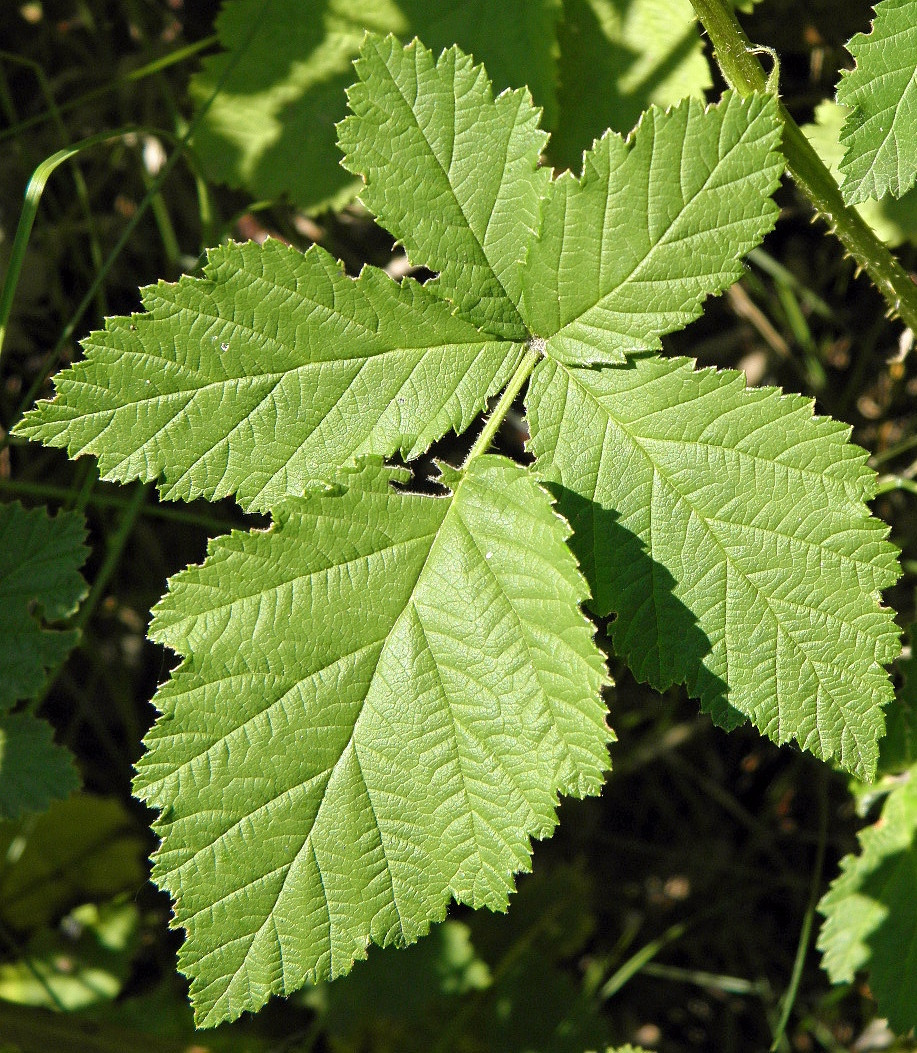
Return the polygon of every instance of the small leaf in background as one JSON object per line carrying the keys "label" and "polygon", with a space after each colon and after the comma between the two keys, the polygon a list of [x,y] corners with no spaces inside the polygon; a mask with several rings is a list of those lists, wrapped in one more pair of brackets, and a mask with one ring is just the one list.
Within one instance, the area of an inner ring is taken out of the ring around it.
{"label": "small leaf in background", "polygon": [[53,742],[53,730],[47,722],[28,713],[0,713],[0,819],[16,819],[24,812],[41,812],[47,809],[52,800],[65,798],[79,786],[79,779],[70,750]]}
{"label": "small leaf in background", "polygon": [[160,481],[163,495],[174,499],[234,495],[247,509],[265,509],[284,496],[300,494],[310,479],[325,478],[357,454],[416,456],[451,428],[464,430],[511,374],[521,355],[521,345],[483,335],[412,279],[399,283],[370,266],[354,281],[317,245],[304,254],[277,241],[224,245],[209,252],[204,278],[162,283],[144,290],[145,313],[111,320],[84,342],[87,358],[56,377],[56,399],[40,402],[18,426],[18,432],[67,449],[71,456],[93,452],[106,479]]}
{"label": "small leaf in background", "polygon": [[900,682],[893,701],[886,707],[886,733],[880,743],[879,773],[895,775],[902,773],[917,764],[917,658],[913,651],[917,626],[912,625],[907,635],[911,650],[907,657],[902,657],[896,665]]}
{"label": "small leaf in background", "polygon": [[[879,201],[866,199],[854,206],[864,219],[886,243],[893,247],[917,239],[917,188],[912,188],[899,198],[888,196]],[[814,123],[803,125],[802,130],[836,179],[840,177],[839,167],[843,154],[843,148],[839,136],[848,109],[826,99],[816,107]]]}
{"label": "small leaf in background", "polygon": [[62,512],[52,518],[42,507],[26,511],[18,502],[0,504],[0,709],[8,709],[18,701],[36,696],[44,687],[46,671],[61,663],[77,641],[76,632],[51,629],[48,625],[62,620],[73,614],[88,588],[79,571],[89,553],[84,544],[86,533],[83,517],[76,513]]}
{"label": "small leaf in background", "polygon": [[538,237],[531,245],[522,274],[526,322],[533,333],[547,340],[547,354],[567,363],[623,362],[625,353],[661,347],[660,336],[683,327],[700,315],[703,299],[724,290],[742,275],[742,258],[773,227],[778,209],[771,199],[784,165],[779,148],[781,126],[774,98],[762,94],[744,100],[729,91],[718,104],[706,107],[699,100],[687,100],[666,113],[651,107],[627,140],[609,131],[586,156],[581,180],[566,172],[550,185]]}
{"label": "small leaf in background", "polygon": [[457,44],[487,66],[498,90],[528,84],[538,105],[545,107],[549,123],[556,115],[556,23],[561,10],[559,0],[454,0],[446,4],[425,0],[283,0],[232,0],[224,4],[216,26],[224,52],[204,61],[203,70],[192,81],[192,93],[199,107],[210,100],[218,83],[222,84],[194,138],[211,177],[248,190],[256,199],[287,195],[298,206],[311,210],[342,205],[355,196],[360,184],[340,167],[334,127],[346,113],[345,89],[353,82],[353,65],[366,31],[394,34],[406,41],[417,35],[436,52]]}
{"label": "small leaf in background", "polygon": [[565,0],[558,35],[560,55],[558,73],[559,121],[546,123],[552,133],[548,153],[553,166],[570,169],[577,175],[581,172],[583,152],[609,128],[626,135],[651,103],[665,108],[688,96],[702,97],[713,83],[690,0]]}
{"label": "small leaf in background", "polygon": [[596,613],[616,616],[610,628],[615,648],[638,678],[661,690],[682,681],[721,727],[734,728],[746,719],[779,744],[794,739],[814,753],[866,778],[874,774],[884,722],[881,708],[893,694],[885,666],[900,650],[892,612],[879,604],[880,591],[894,583],[898,574],[894,547],[885,540],[888,530],[866,507],[876,481],[863,450],[849,443],[849,427],[813,414],[812,401],[766,388],[747,389],[743,373],[692,369],[689,360],[634,355],[627,366],[588,371],[545,360],[536,368],[528,398],[536,471],[553,486],[559,508],[574,528],[574,549],[593,592]]}
{"label": "small leaf in background", "polygon": [[52,729],[47,723],[28,713],[12,714],[7,711],[18,701],[37,697],[44,688],[48,672],[61,664],[79,639],[77,632],[49,627],[73,614],[88,588],[79,571],[89,553],[84,544],[86,531],[82,515],[64,511],[52,517],[42,508],[27,510],[17,502],[0,504],[0,819],[14,819],[26,811],[43,811],[53,799],[65,797],[80,785],[71,752],[54,742]]}
{"label": "small leaf in background", "polygon": [[834,983],[851,983],[860,970],[868,972],[870,988],[878,1003],[879,1011],[900,1035],[917,1026],[917,989],[913,983],[917,964],[917,897],[914,892],[917,869],[917,768],[912,768],[886,799],[879,821],[860,834],[861,854],[845,856],[841,863],[841,873],[817,907],[825,918],[818,942],[825,968]]}
{"label": "small leaf in background", "polygon": [[151,635],[187,657],[155,698],[162,715],[147,739],[134,790],[161,813],[154,879],[175,898],[175,919],[188,934],[180,955],[200,1024],[210,1026],[316,980],[344,975],[373,941],[382,945],[411,943],[442,918],[449,900],[505,910],[514,872],[529,868],[530,840],[552,832],[559,792],[581,796],[601,789],[610,736],[600,695],[605,669],[580,606],[585,587],[566,542],[567,528],[529,472],[502,457],[482,456],[464,473],[443,469],[449,498],[424,497],[391,488],[407,474],[374,461],[341,477],[340,483],[277,506],[271,532],[235,533],[211,543],[206,564],[180,573],[156,609]]}
{"label": "small leaf in background", "polygon": [[917,0],[882,0],[875,7],[875,18],[870,32],[858,34],[849,41],[848,48],[856,63],[855,70],[843,72],[837,91],[837,102],[851,109],[839,135],[845,154],[839,166],[843,177],[841,187],[848,204],[889,195],[900,199],[917,181],[917,78],[914,74],[914,57],[917,52]]}

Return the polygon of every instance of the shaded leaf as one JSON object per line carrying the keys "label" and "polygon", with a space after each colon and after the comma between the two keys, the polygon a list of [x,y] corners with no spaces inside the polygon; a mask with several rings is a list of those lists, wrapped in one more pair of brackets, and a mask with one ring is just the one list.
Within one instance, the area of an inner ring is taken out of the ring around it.
{"label": "shaded leaf", "polygon": [[888,796],[878,823],[860,833],[861,854],[845,856],[841,862],[841,873],[819,904],[818,910],[826,917],[818,941],[825,969],[834,983],[852,982],[858,970],[868,970],[870,986],[881,1011],[895,1031],[902,1034],[917,1025],[917,992],[913,980],[917,967],[917,897],[913,894],[917,867],[917,769],[911,769],[902,783]]}
{"label": "shaded leaf", "polygon": [[49,623],[61,621],[73,613],[86,592],[86,584],[79,571],[87,556],[84,520],[79,514],[62,512],[51,518],[43,508],[26,510],[17,502],[0,505],[0,710],[11,707],[16,701],[36,696],[44,686],[46,671],[61,663],[78,640],[75,632],[49,628]]}
{"label": "shaded leaf", "polygon": [[689,360],[634,356],[627,366],[585,371],[544,360],[536,370],[528,400],[537,473],[553,484],[559,507],[574,529],[573,546],[592,589],[596,613],[617,615],[610,628],[615,648],[638,677],[661,689],[682,681],[721,727],[733,728],[747,719],[778,744],[794,739],[818,756],[868,778],[874,774],[883,721],[882,707],[893,694],[884,667],[900,650],[891,611],[880,606],[878,594],[898,577],[894,548],[885,539],[888,527],[870,516],[865,501],[872,497],[875,475],[865,464],[866,452],[848,443],[849,427],[812,415],[812,401],[765,388],[748,389],[740,372],[693,371]]}
{"label": "shaded leaf", "polygon": [[18,818],[24,811],[41,812],[48,808],[52,800],[65,798],[79,786],[79,779],[70,750],[54,743],[52,729],[48,723],[28,713],[0,714],[0,820]]}
{"label": "shaded leaf", "polygon": [[556,112],[556,25],[561,0],[457,0],[432,4],[425,0],[277,0],[232,0],[224,4],[216,26],[223,52],[204,61],[202,71],[192,80],[192,94],[202,108],[220,87],[194,137],[211,177],[245,189],[259,199],[286,194],[297,204],[311,210],[344,204],[356,194],[359,183],[341,169],[335,142],[335,125],[345,114],[345,90],[353,81],[352,60],[356,57],[365,32],[393,33],[405,41],[417,35],[437,52],[456,43],[487,65],[498,89],[527,84],[552,122]]}

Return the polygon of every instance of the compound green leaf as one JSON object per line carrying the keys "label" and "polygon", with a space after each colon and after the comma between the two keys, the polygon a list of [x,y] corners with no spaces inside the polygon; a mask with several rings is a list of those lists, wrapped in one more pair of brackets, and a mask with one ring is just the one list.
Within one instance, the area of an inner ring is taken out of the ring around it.
{"label": "compound green leaf", "polygon": [[554,166],[581,171],[583,152],[609,127],[621,133],[630,132],[643,110],[651,104],[667,107],[690,95],[701,97],[713,84],[690,0],[563,0],[563,18],[558,29],[560,51],[558,98],[561,116],[552,130],[549,155]]}
{"label": "compound green leaf", "polygon": [[243,188],[261,199],[286,194],[297,204],[311,210],[343,204],[356,194],[359,183],[340,167],[334,125],[345,116],[345,89],[354,81],[352,64],[367,30],[409,39],[416,34],[437,52],[456,43],[486,65],[498,88],[527,85],[552,122],[556,114],[556,26],[561,0],[452,0],[445,4],[425,0],[274,0],[233,0],[224,4],[216,26],[223,52],[204,61],[202,71],[192,80],[192,93],[200,109],[209,103],[195,136],[195,145],[212,177]]}
{"label": "compound green leaf", "polygon": [[380,270],[367,267],[355,281],[323,250],[314,246],[305,255],[274,240],[264,243],[229,244],[210,251],[204,279],[183,278],[176,284],[160,283],[143,291],[147,313],[113,320],[85,341],[86,359],[56,378],[56,398],[39,403],[18,426],[18,432],[67,449],[71,456],[95,453],[105,479],[163,481],[161,491],[169,498],[221,497],[234,494],[247,509],[266,509],[283,496],[301,493],[308,480],[328,476],[354,455],[367,453],[417,455],[449,429],[464,430],[485,405],[487,397],[505,384],[521,355],[521,345],[483,336],[412,279],[397,283]]}
{"label": "compound green leaf", "polygon": [[778,210],[771,198],[784,164],[777,151],[782,131],[775,98],[762,94],[744,100],[729,91],[715,107],[690,98],[671,111],[648,110],[628,140],[609,131],[586,156],[581,180],[566,172],[551,185],[538,240],[532,243],[523,273],[525,319],[532,332],[547,340],[547,353],[567,363],[623,362],[625,352],[659,348],[661,335],[682,327],[700,314],[702,301],[732,284],[742,273],[741,257],[773,226]]}
{"label": "compound green leaf", "polygon": [[49,624],[63,620],[73,613],[86,592],[86,584],[79,571],[88,554],[85,544],[85,526],[82,517],[75,513],[61,513],[51,518],[43,508],[26,510],[17,502],[0,504],[0,712],[19,701],[37,695],[44,685],[46,672],[62,662],[77,641],[77,633],[50,628]]}
{"label": "compound green leaf", "polygon": [[689,360],[636,355],[625,367],[581,370],[544,359],[536,369],[528,401],[537,472],[553,485],[559,508],[574,529],[573,547],[593,591],[596,613],[617,615],[610,628],[615,648],[638,677],[661,689],[682,681],[718,724],[730,729],[747,719],[778,744],[793,739],[819,756],[869,778],[874,772],[890,683],[883,668],[900,650],[891,612],[880,605],[879,592],[898,577],[894,548],[886,541],[887,527],[870,516],[864,502],[873,495],[874,473],[865,466],[866,453],[848,442],[849,428],[830,419],[813,417],[811,401],[764,388],[747,390],[743,373],[692,370]]}
{"label": "compound green leaf", "polygon": [[45,721],[27,713],[1,713],[0,718],[0,820],[16,819],[24,812],[43,812],[49,807],[52,800],[65,798],[79,786],[79,780],[70,751],[54,742],[51,726]]}
{"label": "compound green leaf", "polygon": [[444,473],[451,497],[424,497],[391,488],[407,474],[372,461],[328,488],[279,505],[271,532],[235,533],[212,543],[206,563],[178,574],[155,612],[152,637],[187,656],[155,700],[163,714],[146,740],[148,751],[139,763],[135,791],[161,812],[156,827],[162,838],[153,877],[174,896],[176,923],[188,933],[179,961],[190,978],[198,1022],[209,1026],[314,980],[346,974],[372,941],[383,945],[411,943],[443,915],[449,900],[504,910],[515,873],[529,866],[530,839],[551,833],[558,792],[582,795],[600,790],[609,735],[599,694],[605,670],[580,607],[586,586],[565,543],[569,530],[529,472],[503,458],[484,456],[463,472]]}
{"label": "compound green leaf", "polygon": [[917,48],[917,0],[883,0],[875,6],[875,19],[870,34],[857,34],[847,45],[856,62],[855,70],[844,72],[837,90],[837,102],[851,109],[839,136],[846,151],[839,167],[844,177],[840,187],[849,204],[890,195],[901,197],[917,180]]}
{"label": "compound green leaf", "polygon": [[879,821],[860,834],[861,854],[845,856],[841,863],[841,873],[818,905],[825,919],[818,942],[825,968],[834,983],[852,982],[859,970],[868,970],[870,987],[878,1003],[880,1014],[888,1019],[891,1028],[902,1035],[917,1025],[917,992],[913,980],[917,966],[917,896],[913,895],[917,876],[917,769],[910,769],[902,783],[888,795]]}
{"label": "compound green leaf", "polygon": [[367,37],[355,66],[360,81],[347,91],[353,114],[341,123],[338,134],[346,168],[364,177],[361,200],[404,245],[412,262],[440,273],[432,288],[457,303],[460,311],[490,333],[521,340],[528,335],[518,308],[521,295],[519,264],[537,227],[539,203],[550,182],[549,170],[537,168],[547,137],[538,127],[539,115],[526,90],[505,92],[495,100],[484,69],[454,47],[438,58],[416,41],[404,49],[395,38]]}

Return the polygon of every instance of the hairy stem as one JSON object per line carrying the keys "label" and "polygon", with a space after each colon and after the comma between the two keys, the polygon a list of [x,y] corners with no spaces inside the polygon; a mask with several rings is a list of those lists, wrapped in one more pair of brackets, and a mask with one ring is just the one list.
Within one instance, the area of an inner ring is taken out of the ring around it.
{"label": "hairy stem", "polygon": [[[917,286],[857,211],[845,203],[837,183],[784,105],[780,102],[780,112],[784,124],[783,147],[789,173],[859,266],[866,271],[889,305],[890,314],[897,316],[913,331],[917,331]],[[767,77],[755,50],[743,31],[728,0],[691,0],[695,13],[714,45],[716,59],[727,81],[743,97],[768,90]]]}
{"label": "hairy stem", "polygon": [[530,376],[542,354],[543,342],[539,343],[537,339],[530,342],[527,351],[514,373],[465,461],[464,467],[468,468],[473,461],[488,449],[519,392]]}

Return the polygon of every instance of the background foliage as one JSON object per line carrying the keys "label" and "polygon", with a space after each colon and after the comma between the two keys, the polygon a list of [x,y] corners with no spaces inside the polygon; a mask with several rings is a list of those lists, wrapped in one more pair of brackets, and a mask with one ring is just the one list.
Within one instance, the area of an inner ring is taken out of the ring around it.
{"label": "background foliage", "polygon": [[[192,1041],[212,1049],[593,1049],[630,1040],[663,1050],[764,1048],[770,1041],[803,918],[863,826],[845,782],[805,755],[771,746],[752,732],[718,732],[677,689],[658,696],[615,668],[616,764],[600,799],[564,803],[558,833],[539,848],[507,916],[452,909],[449,921],[412,950],[375,952],[352,976]],[[310,148],[315,164],[272,163],[271,122],[255,111],[245,120],[268,140],[243,160],[226,129],[245,128],[243,101],[213,107],[196,140],[199,162],[177,165],[141,213],[148,188],[220,75],[214,4],[67,2],[5,6],[1,55],[0,254],[9,246],[25,183],[34,166],[67,142],[134,122],[146,129],[89,151],[54,176],[44,197],[4,353],[0,409],[4,428],[14,423],[32,386],[79,353],[73,337],[138,308],[137,286],[202,268],[201,249],[226,235],[261,240],[269,232],[303,248],[316,241],[356,271],[364,259],[400,274],[404,259],[358,206],[314,214],[313,206],[348,198],[347,175]],[[145,881],[149,818],[129,793],[130,770],[153,714],[147,702],[171,660],[143,639],[148,615],[169,574],[203,557],[206,536],[263,522],[230,506],[165,506],[139,484],[127,491],[98,482],[93,464],[3,439],[0,487],[7,517],[16,499],[86,516],[92,553],[84,573],[94,588],[71,626],[83,629],[82,644],[47,691],[39,684],[40,715],[75,755],[85,790],[39,814],[0,825],[0,1041],[22,1049],[187,1049],[192,1040],[185,993],[174,971],[175,938],[167,932],[168,905]],[[686,332],[666,339],[666,349],[816,397],[820,409],[849,422],[879,468],[905,480],[874,503],[904,553],[905,577],[890,596],[905,623],[913,616],[914,533],[910,454],[914,448],[913,367],[874,290],[854,276],[838,245],[809,225],[807,205],[785,188],[780,221],[738,285]],[[565,2],[525,6],[528,17],[558,33],[556,48],[505,49],[515,62],[500,73],[484,49],[502,35],[477,17],[480,46],[449,26],[415,28],[427,5],[379,5],[380,28],[421,33],[430,45],[464,43],[506,84],[529,80],[556,136],[553,161],[570,165],[608,123],[625,131],[650,99],[666,102],[714,83],[687,15],[683,34],[670,19],[659,53],[660,3]],[[797,120],[815,120],[815,105],[832,96],[845,40],[869,26],[865,4],[790,4],[769,0],[746,22],[752,39],[775,46],[783,56],[783,94]],[[833,990],[814,952],[808,953],[786,1048],[877,1048],[884,1034],[855,952],[836,968],[847,983]],[[350,80],[354,5],[328,3],[321,37],[305,42],[316,61],[289,68],[294,88],[316,80],[339,108],[298,120],[329,135]],[[894,866],[911,834],[897,823],[892,838],[865,837],[859,870],[872,882]],[[211,56],[189,86],[197,58],[152,69],[149,64],[199,41]],[[138,223],[84,311],[79,304],[123,230]],[[292,129],[295,94],[289,86],[262,99]],[[910,733],[905,717],[886,770],[905,767]],[[864,817],[875,817],[888,784],[857,798]],[[506,427],[500,451],[523,459],[519,428]],[[230,47],[234,0],[216,25]],[[894,820],[906,789],[891,795],[886,814]],[[434,452],[453,459],[462,453],[446,439]],[[901,258],[913,270],[915,251],[905,239]],[[72,1009],[63,1028],[45,1013]]]}

